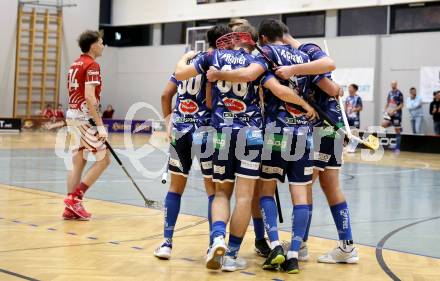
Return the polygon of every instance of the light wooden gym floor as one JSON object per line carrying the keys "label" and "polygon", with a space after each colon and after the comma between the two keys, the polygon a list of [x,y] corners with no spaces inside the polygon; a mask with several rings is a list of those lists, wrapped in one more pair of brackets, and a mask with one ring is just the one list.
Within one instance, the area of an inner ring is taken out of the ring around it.
{"label": "light wooden gym floor", "polygon": [[[346,165],[341,174],[341,180],[351,209],[353,230],[360,251],[360,263],[356,265],[328,265],[315,262],[318,256],[334,247],[336,235],[329,211],[318,187],[314,188],[315,197],[314,214],[309,243],[310,261],[300,264],[302,271],[297,275],[263,271],[260,265],[265,261],[253,252],[253,229],[251,225],[240,253],[248,262],[248,269],[233,273],[224,273],[205,270],[204,261],[208,240],[208,224],[204,217],[206,201],[197,178],[198,174],[192,175],[182,203],[182,211],[176,227],[172,259],[168,261],[158,260],[151,254],[162,240],[162,211],[140,207],[142,203],[116,164],[112,163],[108,171],[90,192],[85,204],[88,210],[93,213],[93,219],[87,222],[65,221],[61,219],[63,193],[65,188],[65,169],[62,162],[53,153],[54,134],[24,133],[18,135],[0,136],[0,213],[0,280],[245,280],[389,280],[391,275],[402,280],[440,280],[440,252],[438,252],[440,241],[438,223],[440,217],[438,205],[439,191],[439,155],[403,153],[397,156],[387,152],[380,163],[360,163],[359,153],[345,157]],[[142,179],[130,165],[129,170],[141,184],[148,197],[163,198],[167,188],[156,180]],[[285,221],[289,221],[290,211],[286,197],[288,191],[280,188]],[[147,160],[156,164],[166,157],[152,154]],[[121,145],[121,135],[115,135],[110,139],[116,146]],[[147,137],[137,137],[134,141],[137,146],[144,144]],[[290,234],[283,230],[280,234],[282,239],[289,240]],[[291,228],[288,222],[279,227],[285,230]],[[410,205],[411,197],[421,205]],[[378,177],[384,178],[379,184],[373,180]],[[383,249],[389,246],[399,251]],[[124,163],[129,163],[128,158],[123,158]],[[398,188],[392,185],[398,181]],[[159,147],[162,141],[156,140]]]}

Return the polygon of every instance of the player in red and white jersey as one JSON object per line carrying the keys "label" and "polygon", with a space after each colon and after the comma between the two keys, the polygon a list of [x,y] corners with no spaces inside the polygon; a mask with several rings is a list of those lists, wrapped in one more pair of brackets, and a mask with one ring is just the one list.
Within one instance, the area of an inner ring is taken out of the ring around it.
{"label": "player in red and white jersey", "polygon": [[[82,54],[70,67],[68,75],[69,107],[66,116],[66,121],[70,130],[76,138],[77,143],[73,149],[73,168],[69,173],[67,181],[68,195],[64,202],[66,207],[63,216],[66,219],[88,219],[92,216],[83,208],[82,199],[87,190],[99,177],[111,162],[104,143],[108,136],[98,111],[102,84],[99,64],[94,60],[101,56],[104,48],[103,41],[99,32],[95,31],[85,31],[80,36],[78,41]],[[96,161],[86,174],[82,178],[82,173],[87,161],[87,152],[91,152],[95,154]],[[91,117],[97,125],[96,127],[92,126],[88,121]]]}

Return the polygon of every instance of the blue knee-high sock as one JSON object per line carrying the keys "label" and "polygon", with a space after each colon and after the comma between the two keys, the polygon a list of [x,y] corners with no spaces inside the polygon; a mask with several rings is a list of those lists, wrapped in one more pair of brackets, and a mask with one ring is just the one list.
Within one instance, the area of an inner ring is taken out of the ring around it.
{"label": "blue knee-high sock", "polygon": [[226,255],[232,257],[237,257],[238,253],[242,243],[243,239],[242,237],[238,237],[231,234],[229,236],[228,246],[228,250]]}
{"label": "blue knee-high sock", "polygon": [[311,204],[309,205],[307,205],[309,209],[309,218],[305,234],[304,233],[304,237],[303,241],[306,242],[308,240],[310,225],[311,225],[313,209],[313,205]]}
{"label": "blue knee-high sock", "polygon": [[215,238],[220,236],[225,237],[226,235],[226,223],[222,221],[214,221],[212,224],[212,229],[210,237],[211,242],[212,240],[213,242]]}
{"label": "blue knee-high sock", "polygon": [[264,225],[269,238],[271,242],[280,240],[279,239],[277,225],[277,214],[278,216],[276,204],[274,198],[270,196],[265,196],[260,198],[260,204],[262,216],[264,221]]}
{"label": "blue knee-high sock", "polygon": [[290,249],[290,251],[293,251],[298,252],[303,241],[307,226],[309,218],[309,209],[308,205],[295,205],[293,209],[292,220],[292,239]]}
{"label": "blue knee-high sock", "polygon": [[265,231],[264,227],[264,223],[262,218],[253,218],[253,224],[255,235],[256,240],[260,240],[264,239],[264,231]]}
{"label": "blue knee-high sock", "polygon": [[401,134],[399,133],[397,134],[396,135],[396,146],[395,148],[400,150],[401,138]]}
{"label": "blue knee-high sock", "polygon": [[342,240],[353,240],[352,237],[350,218],[348,207],[346,202],[345,201],[343,202],[338,204],[330,207],[333,218],[338,232],[339,239]]}
{"label": "blue knee-high sock", "polygon": [[[212,230],[212,203],[214,199],[215,195],[211,195],[209,196],[208,197],[208,215],[209,231],[211,234]],[[212,242],[211,237],[210,235],[210,240],[209,245],[212,245]]]}
{"label": "blue knee-high sock", "polygon": [[165,198],[164,222],[164,237],[172,240],[174,229],[180,209],[181,198],[181,194],[176,193],[172,192],[168,192]]}

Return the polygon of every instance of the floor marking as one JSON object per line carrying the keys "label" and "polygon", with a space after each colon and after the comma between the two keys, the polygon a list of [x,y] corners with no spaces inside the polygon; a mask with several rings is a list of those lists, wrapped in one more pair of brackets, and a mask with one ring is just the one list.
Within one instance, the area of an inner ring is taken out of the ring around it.
{"label": "floor marking", "polygon": [[379,264],[382,269],[392,280],[397,281],[402,280],[398,278],[387,265],[384,260],[382,251],[385,244],[387,240],[395,234],[402,230],[407,228],[421,223],[438,219],[440,219],[440,216],[436,216],[438,217],[434,217],[418,221],[405,225],[390,232],[382,238],[376,247],[376,258]]}
{"label": "floor marking", "polygon": [[21,274],[6,270],[2,269],[0,269],[0,272],[3,273],[14,276],[18,278],[25,279],[23,280],[35,281],[39,281],[39,280],[34,278],[23,275],[21,275]]}
{"label": "floor marking", "polygon": [[244,271],[240,271],[240,273],[247,275],[255,276],[257,274],[250,272]]}

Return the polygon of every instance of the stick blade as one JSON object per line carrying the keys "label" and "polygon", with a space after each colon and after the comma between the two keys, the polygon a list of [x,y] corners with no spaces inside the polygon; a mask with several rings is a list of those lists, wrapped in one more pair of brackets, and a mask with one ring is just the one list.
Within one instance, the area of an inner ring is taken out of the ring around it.
{"label": "stick blade", "polygon": [[364,140],[363,144],[367,146],[369,148],[373,150],[378,150],[378,149],[380,145],[379,139],[373,135],[369,135],[366,140]]}

